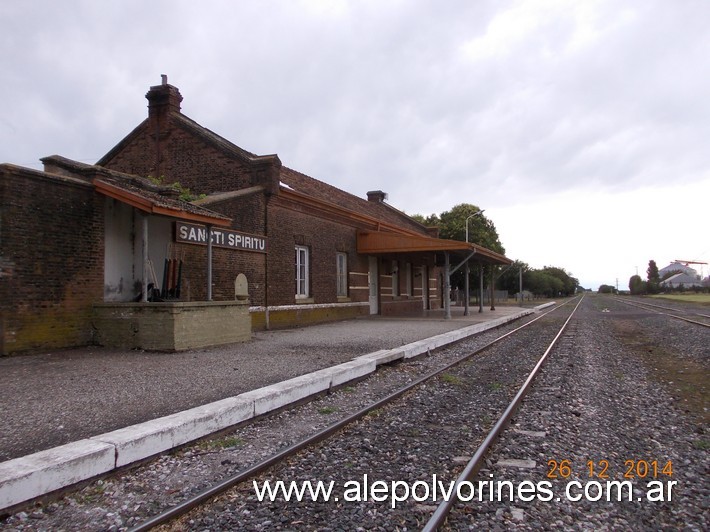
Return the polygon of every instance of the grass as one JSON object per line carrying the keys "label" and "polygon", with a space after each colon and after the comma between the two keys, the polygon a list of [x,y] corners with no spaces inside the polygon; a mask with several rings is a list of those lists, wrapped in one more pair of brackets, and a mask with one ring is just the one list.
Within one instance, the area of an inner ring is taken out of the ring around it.
{"label": "grass", "polygon": [[107,488],[106,482],[100,479],[98,482],[83,489],[74,497],[78,504],[92,504],[100,500]]}
{"label": "grass", "polygon": [[206,440],[199,443],[198,445],[201,449],[208,450],[219,450],[241,446],[245,442],[240,437],[229,436],[221,439],[211,440]]}
{"label": "grass", "polygon": [[710,306],[710,294],[683,293],[685,294],[661,294],[650,296],[655,299],[665,299],[680,302],[685,302],[701,304]]}
{"label": "grass", "polygon": [[703,424],[710,422],[710,413],[707,408],[710,398],[710,392],[707,387],[708,377],[708,371],[705,365],[698,361],[681,357],[677,354],[666,350],[646,338],[642,328],[632,320],[619,320],[614,323],[614,332],[616,337],[629,348],[636,352],[648,369],[651,378],[668,386],[671,392],[677,399],[680,407]]}
{"label": "grass", "polygon": [[458,376],[446,373],[442,374],[441,378],[443,382],[450,384],[459,386],[463,384],[463,382]]}
{"label": "grass", "polygon": [[326,406],[321,408],[318,411],[320,414],[327,415],[337,412],[337,408],[330,406]]}
{"label": "grass", "polygon": [[502,384],[497,382],[492,382],[490,385],[491,390],[496,391],[502,389]]}

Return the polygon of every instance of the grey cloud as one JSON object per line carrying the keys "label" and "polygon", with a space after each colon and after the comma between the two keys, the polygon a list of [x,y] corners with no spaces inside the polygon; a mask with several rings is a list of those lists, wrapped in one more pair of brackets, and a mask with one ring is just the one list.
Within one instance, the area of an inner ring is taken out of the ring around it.
{"label": "grey cloud", "polygon": [[498,202],[502,183],[528,196],[590,184],[617,189],[674,178],[691,181],[706,178],[708,121],[707,36],[703,22],[710,9],[704,2],[600,2],[588,11],[564,5],[537,15],[530,28],[520,19],[521,31],[502,41],[505,49],[471,58],[466,47],[495,29],[490,23],[507,8],[523,14],[530,2],[359,2],[330,4],[307,2],[127,2],[103,4],[88,1],[28,3],[10,0],[0,6],[4,29],[2,83],[6,93],[0,105],[0,160],[27,164],[53,152],[80,159],[97,159],[146,116],[144,93],[164,73],[182,90],[184,113],[246,149],[259,153],[279,153],[285,164],[358,194],[372,188],[388,188],[411,205],[431,205],[431,194],[421,192],[435,179],[441,211],[465,197]]}

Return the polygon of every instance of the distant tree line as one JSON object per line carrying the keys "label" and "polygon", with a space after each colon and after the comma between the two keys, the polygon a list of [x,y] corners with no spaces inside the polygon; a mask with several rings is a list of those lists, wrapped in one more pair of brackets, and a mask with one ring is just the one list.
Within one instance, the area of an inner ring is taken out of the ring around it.
{"label": "distant tree line", "polygon": [[527,263],[516,261],[499,275],[498,289],[507,290],[510,295],[519,292],[520,274],[522,269],[523,289],[531,292],[536,296],[551,297],[570,296],[582,290],[577,279],[561,267],[547,266],[540,269],[531,268]]}

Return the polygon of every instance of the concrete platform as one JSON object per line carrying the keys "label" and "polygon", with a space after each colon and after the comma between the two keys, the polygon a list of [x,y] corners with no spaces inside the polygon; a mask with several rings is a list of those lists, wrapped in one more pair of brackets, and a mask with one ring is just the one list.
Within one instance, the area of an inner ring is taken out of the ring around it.
{"label": "concrete platform", "polygon": [[471,309],[470,316],[463,316],[463,309],[454,307],[450,321],[437,312],[421,318],[389,318],[375,317],[286,330],[257,333],[252,343],[173,354],[110,351],[97,348],[0,359],[0,386],[5,392],[0,400],[5,422],[0,440],[0,457],[8,458],[0,464],[0,508],[4,508],[156,454],[374,372],[378,365],[419,355],[531,313],[535,310],[500,305],[496,311]]}

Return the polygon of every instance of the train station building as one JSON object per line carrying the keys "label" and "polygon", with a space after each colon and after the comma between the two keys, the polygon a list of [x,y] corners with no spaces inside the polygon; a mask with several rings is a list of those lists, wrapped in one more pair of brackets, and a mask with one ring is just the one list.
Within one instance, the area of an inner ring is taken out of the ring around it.
{"label": "train station building", "polygon": [[163,77],[162,83],[148,90],[148,117],[93,166],[55,155],[43,158],[44,172],[8,164],[0,165],[0,354],[94,344],[145,349],[177,350],[249,340],[252,330],[286,327],[371,314],[390,315],[415,315],[427,310],[448,307],[448,276],[454,268],[485,264],[510,264],[506,257],[475,244],[439,239],[437,229],[424,226],[387,203],[387,195],[379,190],[356,196],[285,166],[277,155],[257,155],[244,150],[181,113],[182,94]]}

